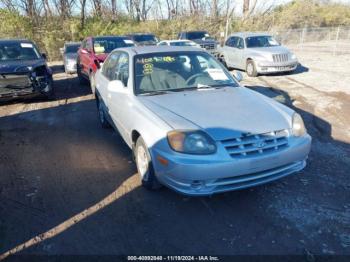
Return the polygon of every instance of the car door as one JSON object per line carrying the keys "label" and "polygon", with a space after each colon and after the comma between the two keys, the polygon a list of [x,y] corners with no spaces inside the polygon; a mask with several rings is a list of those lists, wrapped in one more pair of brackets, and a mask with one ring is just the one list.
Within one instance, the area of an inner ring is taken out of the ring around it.
{"label": "car door", "polygon": [[243,38],[239,37],[237,39],[236,45],[236,49],[234,53],[234,59],[236,64],[236,68],[241,69],[245,69],[246,63],[244,55],[245,49],[244,42]]}
{"label": "car door", "polygon": [[131,123],[133,120],[130,116],[131,101],[130,101],[128,85],[129,79],[129,55],[125,52],[119,51],[114,52],[118,55],[117,63],[110,66],[111,73],[110,76],[110,81],[118,80],[122,82],[123,86],[112,92],[108,91],[107,99],[108,99],[107,103],[111,117],[117,126],[119,132],[123,138],[127,141],[131,138],[129,137]]}
{"label": "car door", "polygon": [[236,48],[235,48],[237,40],[237,37],[231,36],[233,37],[229,37],[226,41],[225,44],[222,49],[225,60],[225,61],[229,67],[236,67],[237,65],[236,61],[235,60],[235,54]]}

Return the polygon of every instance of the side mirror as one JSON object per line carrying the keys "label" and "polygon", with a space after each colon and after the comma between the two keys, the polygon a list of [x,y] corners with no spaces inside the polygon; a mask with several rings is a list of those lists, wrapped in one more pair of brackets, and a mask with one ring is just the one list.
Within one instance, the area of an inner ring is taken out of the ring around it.
{"label": "side mirror", "polygon": [[232,74],[237,81],[240,82],[243,80],[243,76],[241,72],[235,70]]}
{"label": "side mirror", "polygon": [[122,90],[123,87],[124,89],[124,84],[119,80],[114,80],[110,82],[109,81],[108,87],[108,91],[111,92],[117,92]]}
{"label": "side mirror", "polygon": [[43,59],[47,60],[47,57],[45,53],[42,53],[41,55]]}
{"label": "side mirror", "polygon": [[65,53],[64,52],[64,48],[59,48],[61,54]]}

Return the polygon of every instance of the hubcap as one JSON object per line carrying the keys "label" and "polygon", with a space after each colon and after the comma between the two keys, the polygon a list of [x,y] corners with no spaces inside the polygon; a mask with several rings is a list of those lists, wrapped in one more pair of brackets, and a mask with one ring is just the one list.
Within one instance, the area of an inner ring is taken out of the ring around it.
{"label": "hubcap", "polygon": [[148,177],[147,178],[148,164],[148,160],[146,152],[143,146],[139,146],[137,149],[137,154],[136,158],[138,170],[142,179],[142,180],[147,181]]}
{"label": "hubcap", "polygon": [[250,62],[247,66],[247,71],[248,75],[252,75],[253,73],[253,69],[254,71],[253,66]]}

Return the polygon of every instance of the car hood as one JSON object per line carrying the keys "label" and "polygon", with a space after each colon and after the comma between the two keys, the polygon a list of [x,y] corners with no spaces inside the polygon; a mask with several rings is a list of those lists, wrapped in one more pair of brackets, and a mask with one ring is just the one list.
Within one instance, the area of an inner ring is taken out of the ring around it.
{"label": "car hood", "polygon": [[289,49],[283,46],[272,46],[274,47],[270,47],[252,48],[248,48],[249,51],[252,52],[260,54],[267,54],[265,55],[274,54],[290,53]]}
{"label": "car hood", "polygon": [[44,65],[46,63],[44,59],[37,59],[33,60],[29,60],[9,61],[4,61],[0,62],[0,74],[7,74],[19,72],[28,72],[32,70],[33,68]]}
{"label": "car hood", "polygon": [[232,88],[225,88],[214,90],[189,91],[185,92],[160,95],[139,97],[142,103],[167,123],[174,129],[203,129],[216,140],[239,137],[244,133],[249,133],[258,134],[290,128],[291,124],[291,118],[293,111],[279,103],[258,93],[242,87]]}

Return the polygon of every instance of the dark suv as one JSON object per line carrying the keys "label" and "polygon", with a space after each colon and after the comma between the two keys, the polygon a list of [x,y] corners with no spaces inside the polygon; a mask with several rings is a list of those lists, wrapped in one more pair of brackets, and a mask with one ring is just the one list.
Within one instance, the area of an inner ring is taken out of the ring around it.
{"label": "dark suv", "polygon": [[214,39],[216,38],[211,37],[207,31],[183,31],[178,34],[178,39],[184,40],[182,39],[190,40],[200,45],[202,48],[215,55],[217,55],[217,48],[218,42]]}
{"label": "dark suv", "polygon": [[159,41],[155,35],[150,33],[134,33],[132,34],[128,34],[127,37],[134,42],[139,46],[156,45]]}
{"label": "dark suv", "polygon": [[34,95],[43,95],[49,98],[53,98],[53,83],[52,72],[46,63],[46,54],[41,54],[35,44],[31,41],[23,39],[0,39],[0,99],[4,99],[23,96]]}
{"label": "dark suv", "polygon": [[97,69],[98,63],[103,63],[106,58],[111,51],[117,48],[127,47],[134,46],[134,43],[125,36],[101,36],[97,37],[88,37],[82,41],[80,48],[78,49],[77,66],[77,74],[80,82],[83,82],[88,79],[93,93],[95,90],[95,86],[94,75]]}

